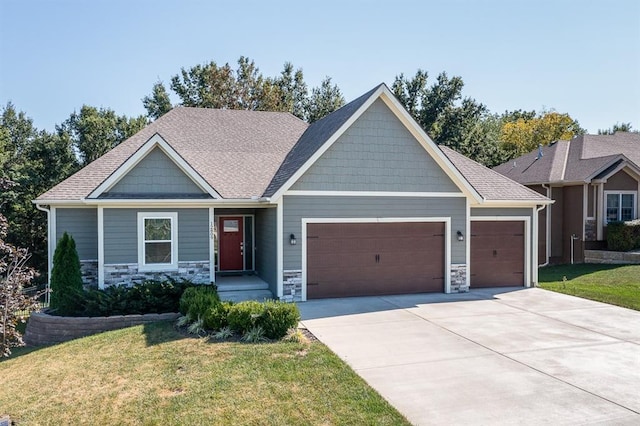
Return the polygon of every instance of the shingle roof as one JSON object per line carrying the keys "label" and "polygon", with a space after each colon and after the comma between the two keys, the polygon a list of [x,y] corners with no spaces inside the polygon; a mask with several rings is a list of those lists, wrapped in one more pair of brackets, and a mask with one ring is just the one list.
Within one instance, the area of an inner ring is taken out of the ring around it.
{"label": "shingle roof", "polygon": [[548,201],[548,198],[508,178],[503,175],[480,164],[445,146],[440,146],[440,148],[453,164],[468,181],[485,200],[498,201],[537,201],[541,202]]}
{"label": "shingle roof", "polygon": [[86,197],[157,132],[172,148],[224,198],[250,198],[263,193],[284,158],[308,127],[305,122],[288,113],[266,112],[177,107],[78,172],[40,196],[37,200],[79,200]]}
{"label": "shingle roof", "polygon": [[263,195],[270,198],[291,176],[311,158],[316,151],[325,144],[328,140],[371,96],[382,84],[380,84],[368,92],[334,112],[319,120],[310,125],[296,144],[286,157]]}
{"label": "shingle roof", "polygon": [[570,182],[586,181],[590,179],[596,174],[609,167],[623,156],[636,165],[640,165],[640,134],[623,132],[617,132],[613,135],[580,135],[569,141],[558,141],[542,148],[543,157],[538,157],[538,149],[494,168],[498,172],[522,184],[548,183],[565,181]]}

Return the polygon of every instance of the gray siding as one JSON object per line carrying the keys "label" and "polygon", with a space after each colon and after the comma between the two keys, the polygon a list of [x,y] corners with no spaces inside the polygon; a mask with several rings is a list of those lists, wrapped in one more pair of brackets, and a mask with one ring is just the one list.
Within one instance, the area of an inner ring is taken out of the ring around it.
{"label": "gray siding", "polygon": [[255,225],[256,261],[255,269],[257,274],[266,282],[270,284],[270,289],[275,297],[277,294],[277,214],[276,208],[267,208],[263,209],[256,209],[256,213],[255,217],[256,221]]}
{"label": "gray siding", "polygon": [[56,208],[56,244],[63,235],[67,231],[74,239],[80,260],[98,260],[97,229],[97,209],[89,208]]}
{"label": "gray siding", "polygon": [[157,148],[153,150],[144,158],[117,183],[109,190],[109,194],[145,194],[149,193],[156,194],[160,193],[165,194],[203,194],[203,192],[189,177],[184,174],[176,164],[159,149]]}
{"label": "gray siding", "polygon": [[[459,242],[455,237],[457,230],[465,231],[466,227],[466,201],[465,197],[453,198],[384,197],[321,197],[299,196],[284,196],[284,203],[283,232],[286,242],[291,233],[295,234],[297,238],[301,238],[302,232],[302,218],[371,218],[394,217],[451,217],[451,263],[466,263],[465,242]],[[301,269],[301,245],[292,246],[284,243],[284,270]]]}
{"label": "gray siding", "polygon": [[295,190],[385,191],[438,192],[460,192],[457,187],[385,104],[379,98],[371,106],[291,188]]}
{"label": "gray siding", "polygon": [[209,259],[209,226],[208,209],[184,209],[162,208],[160,209],[104,209],[104,240],[105,264],[132,263],[138,263],[137,216],[138,211],[153,212],[161,211],[178,213],[178,261],[201,261]]}

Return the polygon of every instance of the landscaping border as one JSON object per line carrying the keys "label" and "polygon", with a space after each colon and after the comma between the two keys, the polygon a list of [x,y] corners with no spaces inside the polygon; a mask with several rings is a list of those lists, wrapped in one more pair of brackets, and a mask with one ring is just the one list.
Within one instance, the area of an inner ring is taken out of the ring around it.
{"label": "landscaping border", "polygon": [[73,317],[55,316],[42,312],[33,312],[28,321],[24,338],[25,343],[30,346],[36,346],[60,343],[82,337],[106,331],[112,330],[159,321],[176,320],[181,314],[176,313],[120,315],[105,317]]}

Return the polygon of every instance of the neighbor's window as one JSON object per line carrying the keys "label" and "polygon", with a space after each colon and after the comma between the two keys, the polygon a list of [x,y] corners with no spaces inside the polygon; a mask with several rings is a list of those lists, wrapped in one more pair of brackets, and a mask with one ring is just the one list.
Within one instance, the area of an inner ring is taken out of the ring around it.
{"label": "neighbor's window", "polygon": [[139,256],[139,269],[173,268],[177,267],[177,213],[141,212],[138,216]]}
{"label": "neighbor's window", "polygon": [[635,192],[630,192],[626,193],[606,193],[606,222],[619,221],[627,221],[635,219],[635,208],[636,204],[635,199],[636,195]]}

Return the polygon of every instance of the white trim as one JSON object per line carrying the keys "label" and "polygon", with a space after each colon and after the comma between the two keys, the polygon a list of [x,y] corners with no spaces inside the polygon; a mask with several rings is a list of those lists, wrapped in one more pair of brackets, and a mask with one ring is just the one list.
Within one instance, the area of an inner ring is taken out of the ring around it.
{"label": "white trim", "polygon": [[485,200],[482,204],[474,205],[473,208],[494,208],[498,207],[513,208],[523,208],[544,205],[552,204],[556,201],[552,200],[548,200],[540,199],[538,200]]}
{"label": "white trim", "polygon": [[162,150],[165,155],[170,159],[202,190],[214,198],[222,198],[171,146],[159,135],[159,134],[156,133],[122,164],[106,179],[95,189],[93,190],[87,198],[97,198],[103,193],[109,190],[129,172],[156,147]]}
{"label": "white trim", "polygon": [[604,190],[603,193],[604,198],[603,209],[603,220],[605,227],[608,223],[607,214],[607,195],[620,195],[620,202],[618,216],[619,218],[622,207],[622,202],[621,195],[633,195],[633,216],[632,220],[637,218],[637,214],[638,212],[637,208],[638,198],[638,192],[634,190]]}
{"label": "white trim", "polygon": [[471,210],[470,201],[468,198],[466,201],[466,223],[465,240],[466,248],[465,246],[466,268],[466,288],[468,289],[470,288],[471,264],[471,246],[470,248],[471,240]]}
{"label": "white trim", "polygon": [[[475,216],[470,219],[473,221],[523,221],[525,226],[524,234],[525,254],[524,252],[525,260],[525,270],[524,283],[525,287],[531,287],[532,282],[531,281],[532,264],[531,253],[531,218],[528,216]],[[537,258],[534,263],[537,270]],[[535,215],[535,208],[534,213]]]}
{"label": "white trim", "polygon": [[[165,271],[178,269],[178,212],[147,212],[143,211],[137,213],[137,226],[138,248],[138,271]],[[169,219],[171,222],[171,263],[161,263],[145,264],[145,257],[144,219]]]}
{"label": "white trim", "polygon": [[215,227],[215,207],[208,207],[208,219],[209,225],[208,229],[209,233],[209,257],[210,279],[210,283],[215,283],[216,268],[215,261],[215,235],[214,231]]}
{"label": "white trim", "polygon": [[289,190],[284,193],[284,195],[299,196],[337,196],[360,197],[441,197],[445,198],[458,197],[466,197],[465,193],[459,192],[405,192],[383,191],[325,191],[303,190]]}
{"label": "white trim", "polygon": [[280,199],[293,185],[345,132],[378,98],[382,100],[430,155],[442,169],[453,181],[459,189],[479,203],[483,200],[480,195],[451,162],[415,121],[385,85],[381,84],[374,92],[349,118],[285,183],[273,194],[272,199]]}
{"label": "white trim", "polygon": [[602,208],[595,210],[599,216],[597,222],[597,241],[603,241],[603,232],[606,206],[604,204],[604,183],[597,183],[598,191],[598,205]]}
{"label": "white trim", "polygon": [[[284,220],[283,207],[283,198],[281,197],[277,199],[276,226],[276,230],[277,234],[276,243],[277,263],[276,267],[277,271],[277,297],[282,300],[283,294],[283,283],[284,279],[283,275],[284,271],[284,257],[283,253],[284,241],[283,231],[284,232],[283,224]],[[302,290],[304,295],[306,290]]]}
{"label": "white trim", "polygon": [[97,242],[98,246],[98,288],[103,289],[105,285],[104,267],[105,263],[104,258],[104,208],[98,205],[97,212],[97,224],[98,238]]}
{"label": "white trim", "polygon": [[444,293],[450,293],[451,279],[451,217],[379,217],[377,218],[301,218],[302,231],[301,240],[301,252],[302,288],[301,297],[302,301],[307,301],[307,225],[315,223],[426,223],[434,222],[439,223],[445,222],[445,238]]}
{"label": "white trim", "polygon": [[245,199],[226,199],[222,200],[218,199],[201,200],[185,199],[86,199],[82,202],[87,206],[94,206],[103,205],[112,208],[129,208],[132,206],[142,206],[147,207],[162,206],[164,207],[170,205],[178,207],[199,207],[204,208],[214,206],[229,208],[263,208],[274,207],[274,204],[262,201]]}

